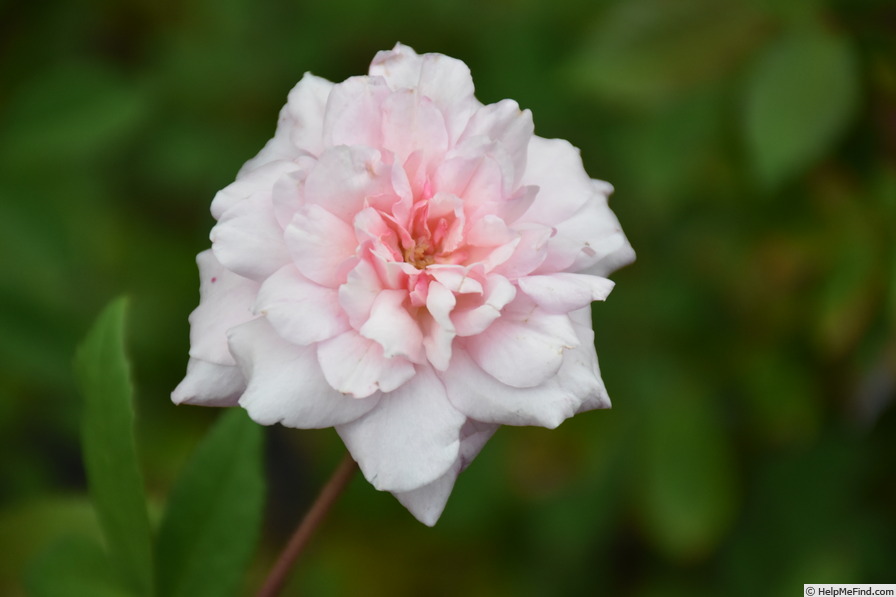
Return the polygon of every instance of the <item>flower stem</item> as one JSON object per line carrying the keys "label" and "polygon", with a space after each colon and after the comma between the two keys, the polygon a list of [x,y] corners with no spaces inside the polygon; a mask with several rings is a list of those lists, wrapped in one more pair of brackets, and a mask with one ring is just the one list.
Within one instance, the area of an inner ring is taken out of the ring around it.
{"label": "flower stem", "polygon": [[276,597],[282,589],[295,562],[306,546],[317,528],[323,521],[336,500],[347,486],[358,467],[351,455],[347,453],[314,502],[296,529],[271,570],[256,597]]}

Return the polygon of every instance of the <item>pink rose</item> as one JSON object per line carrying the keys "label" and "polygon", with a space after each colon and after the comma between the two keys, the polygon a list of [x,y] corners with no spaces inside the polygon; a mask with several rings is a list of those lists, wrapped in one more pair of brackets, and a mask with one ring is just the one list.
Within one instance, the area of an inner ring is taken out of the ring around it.
{"label": "pink rose", "polygon": [[485,106],[475,99],[470,72],[463,62],[438,54],[420,55],[400,44],[374,58],[368,74],[334,84],[307,73],[289,94],[273,138],[212,201],[212,249],[198,255],[201,303],[191,315],[191,348],[187,376],[173,392],[173,402],[218,406],[241,405],[258,423],[304,428],[335,427],[370,484],[394,494],[420,521],[432,526],[440,516],[459,472],[466,467],[500,424],[555,427],[575,413],[610,405],[600,374],[591,329],[590,302],[605,299],[614,284],[604,277],[635,256],[606,200],[612,185],[587,177],[577,149],[565,141],[535,137],[531,114],[509,99]]}

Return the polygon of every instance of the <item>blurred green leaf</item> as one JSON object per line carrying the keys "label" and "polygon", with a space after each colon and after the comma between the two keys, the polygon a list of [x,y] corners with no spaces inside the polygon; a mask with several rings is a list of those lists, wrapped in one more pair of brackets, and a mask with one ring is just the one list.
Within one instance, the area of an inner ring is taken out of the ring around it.
{"label": "blurred green leaf", "polygon": [[219,597],[235,594],[240,587],[243,574],[253,552],[258,538],[264,498],[264,483],[262,469],[262,434],[260,426],[250,420],[242,409],[231,409],[223,414],[199,447],[174,488],[160,527],[156,552],[159,594],[169,597]]}
{"label": "blurred green leaf", "polygon": [[807,27],[789,31],[765,50],[756,63],[746,90],[744,123],[747,146],[757,175],[765,186],[773,188],[786,181],[828,153],[854,116],[859,96],[857,66],[849,41],[845,38],[831,34],[817,27]]}
{"label": "blurred green leaf", "polygon": [[82,443],[90,491],[106,538],[114,567],[134,593],[144,595],[151,594],[151,563],[150,532],[143,485],[136,454],[133,427],[132,384],[130,378],[129,365],[124,353],[124,330],[126,299],[120,298],[110,304],[99,317],[78,350],[75,359],[75,370],[84,400],[84,412],[82,424]]}
{"label": "blurred green leaf", "polygon": [[53,545],[28,567],[25,582],[29,597],[126,597],[140,594],[122,588],[107,557],[98,544],[83,537],[69,537]]}
{"label": "blurred green leaf", "polygon": [[569,73],[582,88],[607,99],[624,103],[653,104],[695,84],[719,76],[738,62],[762,40],[765,18],[749,4],[736,0],[631,0],[616,4],[597,20],[597,24],[586,45],[572,61]]}
{"label": "blurred green leaf", "polygon": [[0,137],[4,140],[2,153],[4,160],[17,164],[26,163],[59,163],[80,162],[108,149],[133,129],[147,113],[144,98],[135,86],[112,70],[96,63],[68,62],[42,72],[16,90],[10,101],[4,125],[0,130]]}
{"label": "blurred green leaf", "polygon": [[31,500],[0,511],[0,537],[14,539],[15,548],[3,551],[0,560],[0,595],[17,595],[21,593],[15,589],[23,582],[22,573],[28,562],[46,551],[47,546],[51,545],[66,535],[75,534],[99,541],[102,536],[93,506],[87,497],[81,495]]}
{"label": "blurred green leaf", "polygon": [[701,557],[711,550],[729,527],[735,511],[735,465],[728,442],[711,405],[697,395],[694,387],[675,389],[665,395],[662,405],[655,405],[646,415],[643,468],[638,490],[647,532],[658,547],[676,559],[692,559]]}

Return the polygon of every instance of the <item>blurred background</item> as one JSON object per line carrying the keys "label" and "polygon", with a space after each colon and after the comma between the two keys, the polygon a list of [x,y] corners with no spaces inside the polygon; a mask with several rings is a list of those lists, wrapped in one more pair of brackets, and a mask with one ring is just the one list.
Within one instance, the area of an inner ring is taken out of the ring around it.
{"label": "blurred background", "polygon": [[[452,0],[212,1],[0,2],[0,595],[22,595],[21,573],[37,554],[65,535],[100,535],[86,492],[78,438],[80,405],[70,370],[73,349],[103,305],[121,292],[130,295],[129,345],[137,386],[137,442],[148,492],[157,512],[193,449],[220,410],[172,406],[168,395],[186,371],[189,314],[199,299],[195,254],[209,246],[210,200],[271,135],[288,91],[306,70],[335,81],[364,72],[376,51],[402,43],[460,58],[470,66],[480,101],[513,98],[534,113],[537,135],[566,138],[581,148],[588,173],[616,185],[611,203],[638,254],[638,262],[613,276],[618,287],[594,312],[598,352],[614,409],[577,416],[556,430],[503,427],[462,477],[434,530],[417,523],[393,498],[356,479],[301,563],[287,595],[612,595],[616,596],[799,595],[802,583],[896,583],[896,115],[896,3],[884,0]],[[250,593],[344,450],[335,432],[266,428],[268,504],[263,540],[245,585]]]}

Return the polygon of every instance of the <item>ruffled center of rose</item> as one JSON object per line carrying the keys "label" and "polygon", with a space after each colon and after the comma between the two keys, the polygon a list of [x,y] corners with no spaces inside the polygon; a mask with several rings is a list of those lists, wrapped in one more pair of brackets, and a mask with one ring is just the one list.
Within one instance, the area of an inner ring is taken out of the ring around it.
{"label": "ruffled center of rose", "polygon": [[390,248],[396,261],[403,261],[422,271],[432,264],[459,264],[466,260],[468,253],[462,246],[464,219],[461,203],[456,197],[440,195],[433,199],[430,183],[426,183],[422,191],[415,197],[409,214],[404,218],[394,211],[390,213],[379,212],[391,233],[385,238],[381,236],[379,241],[388,243],[388,239],[395,239],[395,245]]}

